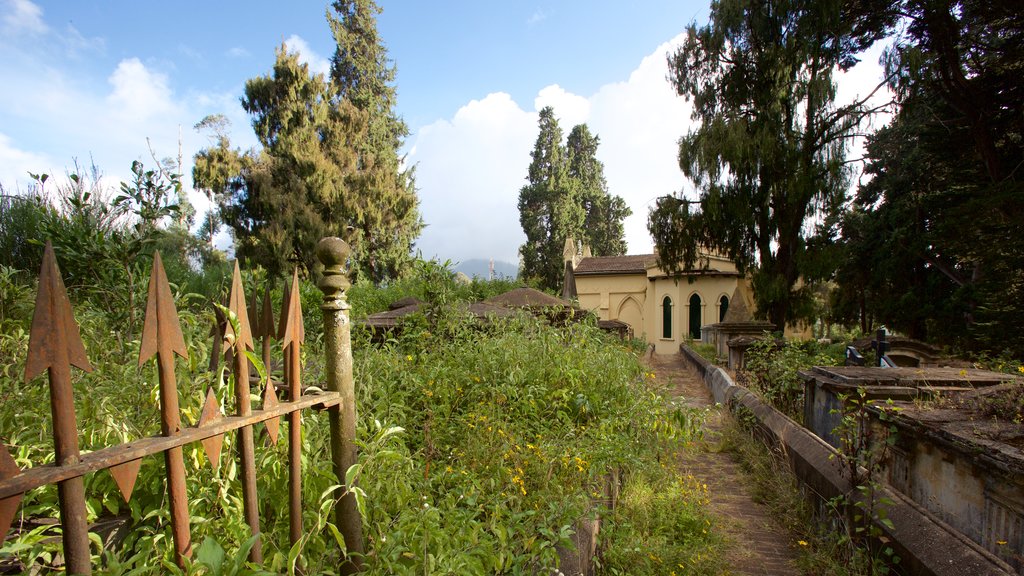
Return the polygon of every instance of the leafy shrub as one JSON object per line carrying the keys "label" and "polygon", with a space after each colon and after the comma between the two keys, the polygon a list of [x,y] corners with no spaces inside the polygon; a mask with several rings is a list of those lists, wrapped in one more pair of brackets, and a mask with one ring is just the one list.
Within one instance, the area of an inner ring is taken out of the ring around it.
{"label": "leafy shrub", "polygon": [[694,342],[689,344],[690,349],[703,358],[712,363],[718,363],[717,350],[713,344]]}
{"label": "leafy shrub", "polygon": [[476,301],[483,300],[521,286],[519,282],[507,279],[485,280],[474,278],[467,284],[456,281],[456,273],[451,270],[451,261],[432,260],[415,260],[413,267],[413,272],[408,276],[381,286],[375,286],[365,278],[358,280],[348,293],[353,316],[358,319],[370,314],[387,310],[391,303],[406,297],[414,297],[425,302],[443,304],[458,301]]}
{"label": "leafy shrub", "polygon": [[[357,355],[360,407],[367,406],[378,420],[402,425],[406,459],[392,462],[399,470],[363,474],[373,563],[384,573],[423,572],[421,546],[427,547],[437,560],[429,566],[432,572],[530,573],[540,567],[556,567],[555,545],[565,545],[573,523],[586,511],[591,497],[599,493],[606,474],[613,470],[630,469],[654,462],[661,447],[676,431],[664,401],[654,392],[634,356],[610,342],[594,327],[579,324],[558,331],[527,318],[506,323],[483,334],[469,324],[460,325],[448,339],[427,331],[411,332],[407,326],[402,338],[385,347],[361,350]],[[395,530],[412,538],[393,538]]]}
{"label": "leafy shrub", "polygon": [[740,381],[777,409],[799,422],[803,419],[803,384],[797,373],[813,366],[832,366],[840,364],[843,358],[839,347],[823,347],[814,341],[777,340],[766,335],[751,345],[744,356],[744,369],[740,375]]}
{"label": "leafy shrub", "polygon": [[19,271],[38,271],[41,262],[43,249],[43,229],[45,222],[54,217],[53,210],[36,188],[24,196],[13,196],[5,194],[0,185],[0,265]]}

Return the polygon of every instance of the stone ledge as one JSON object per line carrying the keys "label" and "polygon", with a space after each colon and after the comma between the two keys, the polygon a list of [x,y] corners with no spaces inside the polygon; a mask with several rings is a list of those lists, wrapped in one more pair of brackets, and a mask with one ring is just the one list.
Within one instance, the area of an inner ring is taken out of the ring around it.
{"label": "stone ledge", "polygon": [[[783,414],[763,402],[746,388],[736,385],[725,371],[709,363],[686,346],[681,344],[680,350],[684,359],[701,374],[716,401],[734,412],[741,406],[753,414],[762,433],[783,448],[792,470],[802,484],[821,501],[826,501],[838,495],[850,493],[850,483],[840,473],[834,449],[818,437]],[[891,499],[895,504],[888,507],[887,514],[894,528],[879,526],[901,559],[900,571],[915,576],[959,576],[965,574],[980,576],[1005,576],[1014,574],[1010,566],[893,490],[883,487],[881,496]]]}

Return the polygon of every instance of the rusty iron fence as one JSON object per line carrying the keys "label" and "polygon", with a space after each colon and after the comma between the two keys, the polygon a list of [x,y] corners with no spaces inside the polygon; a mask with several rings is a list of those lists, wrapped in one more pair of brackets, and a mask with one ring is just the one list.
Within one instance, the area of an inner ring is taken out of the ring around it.
{"label": "rusty iron fence", "polygon": [[[244,516],[255,542],[249,552],[250,561],[262,562],[253,426],[263,422],[271,442],[277,443],[281,416],[288,420],[289,520],[290,544],[298,542],[302,535],[301,460],[301,411],[315,408],[329,410],[331,460],[343,494],[336,508],[336,520],[348,548],[340,566],[343,574],[360,570],[361,524],[352,494],[344,486],[345,472],[355,461],[355,415],[348,313],[344,292],[348,285],[344,267],[349,247],[338,238],[323,239],[316,252],[327,268],[320,287],[324,294],[326,391],[303,393],[300,360],[304,332],[297,271],[293,276],[290,290],[285,291],[279,325],[275,328],[268,289],[259,313],[247,310],[238,263],[234,269],[227,314],[221,314],[214,355],[219,358],[221,340],[235,377],[234,414],[225,415],[212,389],[208,389],[201,416],[195,426],[183,426],[179,410],[174,357],[189,357],[169,284],[158,252],[154,255],[138,362],[140,366],[155,357],[158,372],[161,434],[86,453],[80,453],[70,367],[92,371],[50,243],[46,243],[25,368],[26,383],[46,371],[49,382],[55,462],[20,470],[4,444],[0,443],[0,535],[6,538],[25,491],[52,484],[57,486],[64,557],[67,573],[88,574],[92,572],[83,475],[108,469],[125,500],[130,500],[143,457],[163,453],[171,528],[176,561],[181,566],[192,551],[183,446],[200,441],[213,468],[218,467],[224,434],[235,432]],[[284,383],[266,382],[259,410],[252,407],[249,350],[255,350],[253,337],[261,338],[263,364],[271,366],[271,338],[278,338],[282,347]],[[277,399],[279,385],[288,399]]]}

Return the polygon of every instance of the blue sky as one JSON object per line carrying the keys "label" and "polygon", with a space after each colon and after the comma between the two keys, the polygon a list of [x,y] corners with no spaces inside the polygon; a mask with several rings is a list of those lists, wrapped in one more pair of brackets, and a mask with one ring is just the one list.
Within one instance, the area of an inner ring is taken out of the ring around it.
{"label": "blue sky", "polygon": [[[631,253],[652,250],[645,226],[648,206],[654,198],[686,187],[675,161],[675,142],[690,126],[688,107],[667,85],[665,56],[690,21],[706,19],[707,2],[654,0],[630,3],[595,0],[541,0],[532,2],[383,0],[378,29],[397,67],[398,110],[412,129],[406,143],[407,161],[415,165],[423,216],[428,225],[416,246],[426,255],[449,259],[491,258],[515,262],[522,235],[515,206],[536,134],[536,112],[545,105],[554,105],[565,133],[583,121],[602,137],[598,157],[605,163],[610,192],[624,196],[634,213],[625,226]],[[246,79],[269,72],[276,47],[284,41],[316,70],[325,70],[334,47],[325,19],[326,2],[87,2],[0,0],[0,172],[0,181],[8,193],[26,187],[28,171],[63,174],[75,158],[83,165],[95,160],[112,189],[127,175],[132,160],[150,161],[147,137],[159,158],[176,155],[180,125],[186,174],[190,174],[192,156],[208,142],[191,127],[208,113],[223,113],[232,120],[231,139],[245,148],[256,143],[238,100]],[[203,198],[192,196],[200,213],[207,207]]]}

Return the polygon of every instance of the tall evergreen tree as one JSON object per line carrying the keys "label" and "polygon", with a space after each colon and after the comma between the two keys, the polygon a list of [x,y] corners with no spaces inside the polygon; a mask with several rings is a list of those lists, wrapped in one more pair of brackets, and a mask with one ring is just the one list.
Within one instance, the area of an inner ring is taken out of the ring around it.
{"label": "tall evergreen tree", "polygon": [[552,107],[545,107],[539,114],[539,132],[531,158],[527,176],[528,184],[520,190],[518,206],[520,214],[520,223],[528,240],[519,248],[523,266],[521,274],[524,278],[537,280],[543,288],[555,289],[560,285],[564,271],[562,255],[565,239],[578,237],[582,230],[585,214],[579,200],[579,187],[572,184],[569,177],[562,131]]}
{"label": "tall evergreen tree", "polygon": [[717,0],[712,2],[709,23],[704,27],[690,26],[683,46],[669,58],[671,80],[679,93],[694,104],[693,118],[701,124],[680,140],[679,162],[684,174],[696,183],[700,196],[697,202],[675,197],[662,198],[651,212],[648,225],[658,247],[660,264],[672,272],[695,265],[700,246],[717,250],[734,258],[742,269],[751,269],[759,310],[780,327],[809,312],[809,293],[795,287],[810,258],[808,238],[814,229],[810,222],[832,225],[845,199],[848,179],[845,161],[846,142],[862,118],[869,112],[860,101],[840,108],[834,105],[835,86],[832,75],[837,66],[853,65],[856,53],[882,34],[877,27],[866,26],[880,17],[874,11],[861,9],[872,2],[839,0]]}
{"label": "tall evergreen tree", "polygon": [[403,166],[399,152],[409,128],[394,110],[396,100],[395,69],[388,58],[387,50],[377,31],[376,16],[382,11],[373,0],[335,0],[327,17],[336,45],[331,68],[332,98],[335,102],[348,101],[365,116],[365,136],[354,142],[357,169],[346,176],[345,185],[351,191],[347,207],[355,216],[349,238],[354,247],[360,270],[376,283],[401,274],[409,268],[412,245],[424,226],[419,214],[413,170]]}
{"label": "tall evergreen tree", "polygon": [[577,239],[590,246],[595,255],[604,256],[613,256],[625,254],[627,247],[624,236],[624,219],[633,213],[621,197],[609,194],[603,171],[603,163],[598,160],[596,155],[600,140],[598,136],[591,133],[586,124],[581,124],[574,127],[568,136],[567,145],[568,174],[579,190],[579,195],[585,215],[582,237]]}
{"label": "tall evergreen tree", "polygon": [[1024,65],[1024,16],[1017,3],[1004,0],[898,0],[893,3],[907,22],[887,60],[901,109],[892,123],[872,136],[868,146],[870,180],[860,187],[853,209],[845,216],[842,239],[843,259],[838,271],[840,309],[848,318],[869,316],[911,335],[967,349],[1024,353],[1024,259],[1018,247],[1024,244],[1024,232],[1014,216],[1024,209],[1024,179],[1019,168],[1024,158],[1024,85],[1019,74]]}
{"label": "tall evergreen tree", "polygon": [[363,115],[345,100],[332,100],[328,84],[322,74],[311,75],[306,65],[283,45],[277,49],[277,59],[271,74],[247,80],[242,106],[252,117],[252,125],[263,149],[258,153],[232,153],[225,142],[201,154],[199,166],[210,163],[212,169],[221,156],[227,165],[240,165],[238,178],[221,179],[222,171],[211,169],[210,186],[229,186],[230,194],[222,205],[222,215],[234,232],[237,254],[243,258],[250,258],[263,265],[274,275],[287,271],[289,259],[297,259],[310,269],[315,263],[314,246],[325,235],[342,235],[349,223],[359,216],[351,210],[353,193],[346,185],[345,179],[356,170],[356,156],[350,143],[362,137]]}
{"label": "tall evergreen tree", "polygon": [[275,273],[287,269],[287,259],[298,258],[311,268],[315,263],[314,244],[324,235],[344,236],[353,246],[353,272],[378,282],[401,275],[410,265],[412,244],[422,229],[412,171],[403,167],[398,151],[409,130],[393,111],[395,99],[394,72],[376,30],[375,16],[381,10],[370,0],[337,1],[326,16],[337,44],[330,76],[315,75],[283,46],[279,49],[272,74],[247,81],[243,103],[263,150],[245,153],[231,148],[225,136],[196,156],[195,185],[222,197],[221,214],[233,231],[239,256],[252,258]]}
{"label": "tall evergreen tree", "polygon": [[591,247],[595,255],[622,255],[626,249],[622,221],[632,213],[622,199],[609,194],[603,172],[603,165],[595,156],[600,139],[584,124],[575,126],[564,145],[562,132],[552,107],[546,107],[539,113],[539,130],[527,176],[528,184],[520,190],[519,200],[520,222],[528,240],[519,248],[523,264],[522,277],[538,281],[543,288],[556,289],[561,285],[564,273],[563,252],[566,238]]}

